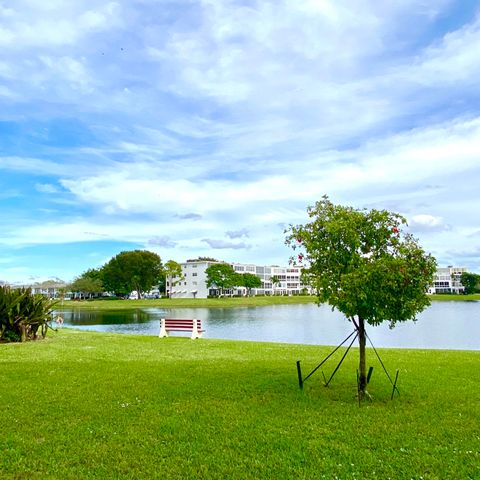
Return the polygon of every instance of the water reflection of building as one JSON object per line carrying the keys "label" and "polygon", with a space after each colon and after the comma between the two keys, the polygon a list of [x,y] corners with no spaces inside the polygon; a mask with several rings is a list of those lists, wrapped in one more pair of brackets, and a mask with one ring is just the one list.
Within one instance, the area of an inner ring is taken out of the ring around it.
{"label": "water reflection of building", "polygon": [[457,267],[450,266],[442,268],[438,268],[434,277],[434,284],[429,289],[429,293],[435,293],[439,294],[446,293],[456,293],[454,294],[464,293],[464,287],[461,282],[461,277],[462,273],[467,272],[467,269],[463,267]]}
{"label": "water reflection of building", "polygon": [[[251,293],[254,295],[295,295],[311,291],[308,286],[302,284],[301,277],[301,267],[290,266],[286,267],[274,266],[260,266],[252,264],[228,263],[238,274],[250,273],[259,277],[262,283],[261,288],[253,288]],[[207,276],[206,271],[209,266],[216,263],[224,263],[210,260],[193,260],[182,263],[182,277],[173,278],[166,287],[172,298],[207,298],[218,293],[217,289],[207,287]],[[229,295],[247,295],[246,287],[237,287],[233,289],[224,290],[222,294]],[[278,283],[272,283],[272,277],[278,278]]]}

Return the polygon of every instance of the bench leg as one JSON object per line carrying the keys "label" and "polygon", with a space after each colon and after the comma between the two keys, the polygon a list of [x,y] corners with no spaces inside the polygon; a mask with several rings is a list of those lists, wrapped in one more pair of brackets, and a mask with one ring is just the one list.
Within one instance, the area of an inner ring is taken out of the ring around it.
{"label": "bench leg", "polygon": [[165,320],[163,317],[160,321],[160,327],[159,338],[161,338],[168,337],[168,333],[167,333],[165,324]]}
{"label": "bench leg", "polygon": [[198,326],[197,319],[193,319],[193,325],[191,339],[196,339],[200,338],[201,335],[198,330]]}

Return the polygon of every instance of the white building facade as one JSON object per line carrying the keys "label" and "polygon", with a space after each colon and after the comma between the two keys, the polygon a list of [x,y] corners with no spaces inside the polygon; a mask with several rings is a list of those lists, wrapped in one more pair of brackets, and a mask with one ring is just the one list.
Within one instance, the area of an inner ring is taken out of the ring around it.
{"label": "white building facade", "polygon": [[429,289],[429,293],[435,294],[449,293],[460,294],[464,294],[464,287],[461,282],[461,277],[462,273],[467,272],[467,269],[463,267],[457,267],[450,266],[442,268],[438,268],[434,276],[434,284]]}
{"label": "white building facade", "polygon": [[[250,273],[259,277],[262,283],[262,287],[252,289],[252,295],[296,295],[306,293],[310,293],[310,288],[301,282],[301,267],[289,266],[290,267],[268,266],[260,266],[252,264],[228,263],[238,274]],[[167,284],[167,290],[170,294],[171,298],[206,298],[209,296],[214,296],[219,292],[214,288],[208,288],[206,271],[209,266],[216,263],[225,263],[210,261],[197,260],[181,263],[182,269],[182,277],[173,278],[171,284]],[[246,287],[238,287],[230,290],[224,290],[223,295],[247,295]],[[277,277],[278,283],[274,284],[271,282],[272,277]]]}
{"label": "white building facade", "polygon": [[[235,263],[231,265],[238,274],[251,273],[259,277],[262,282],[262,287],[253,290],[252,293],[262,295],[297,295],[303,293],[310,293],[310,289],[301,283],[301,275],[302,271],[301,267],[297,267],[291,266],[287,267],[271,266],[259,266],[252,264],[243,264]],[[246,287],[238,287],[239,294],[246,294]],[[271,280],[272,276],[278,278],[278,283],[274,284]]]}
{"label": "white building facade", "polygon": [[44,282],[32,284],[16,284],[10,285],[13,289],[19,288],[23,288],[30,289],[32,294],[37,295],[42,295],[48,298],[54,299],[58,299],[67,296],[67,292],[66,291],[67,285],[65,282],[53,280],[49,280]]}
{"label": "white building facade", "polygon": [[206,284],[207,275],[205,270],[211,265],[220,262],[208,261],[188,261],[181,264],[182,270],[182,277],[176,277],[170,280],[167,280],[167,289],[168,295],[172,298],[208,298],[209,290]]}

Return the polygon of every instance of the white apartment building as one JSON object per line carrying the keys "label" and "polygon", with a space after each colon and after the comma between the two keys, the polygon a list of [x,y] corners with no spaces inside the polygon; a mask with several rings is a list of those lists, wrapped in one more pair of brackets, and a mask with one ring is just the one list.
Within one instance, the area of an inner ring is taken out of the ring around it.
{"label": "white apartment building", "polygon": [[429,289],[429,293],[453,293],[458,294],[464,292],[464,287],[461,282],[461,275],[468,270],[463,267],[457,267],[449,266],[442,268],[438,268],[434,276],[434,284]]}
{"label": "white apartment building", "polygon": [[[232,266],[235,271],[240,274],[247,273],[252,273],[259,277],[262,282],[262,287],[253,290],[252,294],[269,295],[279,294],[283,295],[301,294],[305,289],[310,293],[310,288],[302,284],[301,279],[301,267],[297,267],[291,266],[287,267],[271,266],[257,266],[253,264],[245,264],[233,263]],[[280,283],[274,284],[271,282],[271,277],[277,277]],[[238,289],[240,294],[246,294],[245,286]]]}
{"label": "white apartment building", "polygon": [[181,263],[182,269],[182,277],[176,277],[170,280],[167,280],[167,293],[172,298],[207,298],[209,291],[206,284],[207,275],[206,274],[206,269],[211,265],[220,262],[209,261],[205,261],[189,261]]}
{"label": "white apartment building", "polygon": [[62,296],[61,291],[65,291],[67,284],[60,280],[48,280],[40,283],[28,284],[16,284],[10,285],[13,289],[19,288],[23,288],[30,289],[32,294],[37,295],[42,295],[49,298],[53,299],[57,299]]}
{"label": "white apartment building", "polygon": [[[301,283],[301,267],[260,266],[252,264],[229,263],[238,274],[251,273],[259,277],[262,282],[262,287],[252,290],[252,295],[286,295],[299,294],[305,291],[311,292],[309,287]],[[223,262],[205,261],[188,261],[181,264],[183,278],[174,278],[171,283],[167,285],[167,290],[172,298],[206,298],[209,296],[213,296],[217,293],[216,289],[207,287],[207,278],[206,269],[213,264]],[[234,289],[223,291],[227,295],[246,295],[246,287],[239,287]],[[276,285],[271,282],[271,277],[277,277],[279,281]]]}

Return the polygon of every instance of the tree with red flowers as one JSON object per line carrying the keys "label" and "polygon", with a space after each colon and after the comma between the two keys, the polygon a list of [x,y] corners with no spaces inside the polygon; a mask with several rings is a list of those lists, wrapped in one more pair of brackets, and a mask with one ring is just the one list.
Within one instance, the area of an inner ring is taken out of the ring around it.
{"label": "tree with red flowers", "polygon": [[334,204],[325,196],[307,211],[311,221],[304,225],[291,226],[287,231],[286,243],[298,251],[305,266],[303,273],[305,280],[315,289],[319,305],[326,302],[344,314],[357,330],[360,350],[359,374],[359,393],[362,399],[365,394],[367,381],[366,368],[366,324],[375,326],[389,320],[391,328],[398,322],[412,320],[431,303],[426,293],[433,280],[436,264],[434,257],[424,252],[413,235],[401,231],[407,220],[401,215],[384,210],[361,210]]}

